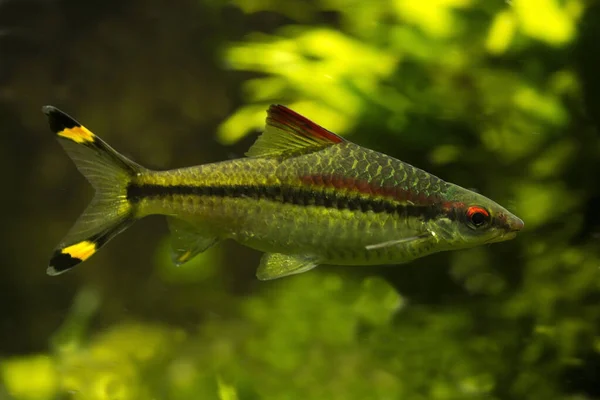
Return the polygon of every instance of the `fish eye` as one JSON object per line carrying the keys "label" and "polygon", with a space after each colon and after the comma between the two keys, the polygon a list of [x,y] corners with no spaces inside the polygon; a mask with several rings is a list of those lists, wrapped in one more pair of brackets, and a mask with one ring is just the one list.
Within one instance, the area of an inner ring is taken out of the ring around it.
{"label": "fish eye", "polygon": [[489,212],[486,209],[479,206],[472,206],[467,209],[466,214],[467,221],[469,226],[475,229],[480,228],[488,223],[490,216]]}

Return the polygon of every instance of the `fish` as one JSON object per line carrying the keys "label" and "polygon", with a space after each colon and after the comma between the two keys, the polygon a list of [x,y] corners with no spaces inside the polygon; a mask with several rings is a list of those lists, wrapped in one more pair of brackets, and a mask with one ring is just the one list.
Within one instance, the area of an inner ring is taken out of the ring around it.
{"label": "fish", "polygon": [[52,276],[64,273],[94,255],[113,238],[141,218],[152,215],[165,215],[171,236],[171,258],[176,266],[182,265],[223,240],[230,239],[263,253],[255,277],[264,281],[306,272],[320,265],[392,265],[403,264],[437,252],[463,249],[514,239],[525,223],[499,204],[481,194],[449,182],[393,157],[361,146],[330,131],[284,105],[274,104],[267,109],[265,128],[243,157],[171,170],[150,170],[125,157],[69,115],[53,106],[42,107],[50,128],[78,169],[95,189],[94,197],[52,254],[47,271]]}

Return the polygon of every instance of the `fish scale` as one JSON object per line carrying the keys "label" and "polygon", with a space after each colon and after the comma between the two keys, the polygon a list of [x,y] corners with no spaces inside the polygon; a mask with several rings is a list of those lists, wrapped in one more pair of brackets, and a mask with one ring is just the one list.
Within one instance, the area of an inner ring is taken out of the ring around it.
{"label": "fish scale", "polygon": [[522,221],[495,202],[392,157],[360,146],[342,138],[283,106],[274,105],[268,109],[266,129],[243,158],[166,171],[151,171],[127,159],[75,120],[51,106],[44,107],[51,129],[79,169],[96,189],[95,198],[54,252],[47,272],[53,275],[63,273],[93,255],[110,240],[140,218],[155,214],[167,216],[172,236],[172,259],[177,264],[182,264],[224,239],[233,239],[244,245],[265,252],[256,274],[259,279],[273,279],[307,271],[320,264],[357,265],[400,264],[435,252],[464,248],[511,239],[524,226]]}
{"label": "fish scale", "polygon": [[[327,262],[339,264],[360,262],[378,264],[400,259],[390,248],[376,252],[367,250],[366,245],[382,242],[393,236],[413,236],[423,231],[423,216],[409,216],[405,214],[344,209],[347,204],[346,198],[337,202],[335,210],[317,206],[293,204],[292,196],[286,188],[305,188],[311,203],[324,203],[317,198],[330,194],[343,193],[366,199],[384,199],[399,206],[411,199],[413,204],[424,204],[424,211],[437,207],[428,195],[403,184],[420,172],[398,160],[389,160],[385,166],[391,171],[389,176],[376,176],[377,165],[387,156],[346,142],[319,151],[301,155],[288,159],[254,159],[234,160],[179,170],[142,175],[136,183],[140,185],[158,185],[165,188],[165,196],[146,196],[138,205],[138,215],[165,214],[209,225],[218,236],[232,237],[245,244],[266,252],[281,252],[285,250],[300,254],[314,253],[325,256]],[[202,195],[168,195],[168,188],[183,184],[200,188],[238,186],[254,189],[254,193],[241,197]],[[341,184],[307,184],[301,179],[305,175],[324,177],[335,176]],[[281,196],[266,200],[266,187],[280,187]],[[345,184],[358,181],[369,182],[367,193],[362,193],[355,184]],[[387,186],[395,197],[374,194]],[[332,159],[340,161],[323,167],[322,159]],[[364,168],[353,168],[354,161],[365,162]],[[190,201],[194,207],[182,207],[183,201]],[[434,178],[438,187],[444,183],[439,179]],[[417,186],[422,185],[425,180],[419,180]]]}

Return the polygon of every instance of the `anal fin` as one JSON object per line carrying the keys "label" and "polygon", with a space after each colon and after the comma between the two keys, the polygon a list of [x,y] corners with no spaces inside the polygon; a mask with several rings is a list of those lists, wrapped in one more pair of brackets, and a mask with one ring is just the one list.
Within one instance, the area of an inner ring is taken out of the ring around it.
{"label": "anal fin", "polygon": [[195,225],[186,221],[173,217],[167,217],[167,219],[171,233],[171,243],[172,249],[171,256],[173,263],[179,266],[190,260],[197,255],[205,251],[219,241],[219,238],[200,225]]}
{"label": "anal fin", "polygon": [[288,255],[277,253],[265,253],[261,259],[256,275],[259,280],[270,280],[279,278],[308,271],[316,267],[319,263],[313,258],[308,256]]}

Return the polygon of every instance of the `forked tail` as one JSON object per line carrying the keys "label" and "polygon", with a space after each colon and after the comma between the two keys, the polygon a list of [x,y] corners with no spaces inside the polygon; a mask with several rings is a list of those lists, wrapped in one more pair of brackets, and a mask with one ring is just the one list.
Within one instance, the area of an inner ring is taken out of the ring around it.
{"label": "forked tail", "polygon": [[120,154],[74,119],[53,106],[44,106],[42,110],[48,118],[50,128],[57,136],[59,142],[74,162],[81,173],[85,176],[95,189],[96,193],[92,201],[53,253],[47,271],[48,275],[57,275],[63,273],[89,258],[111,239],[131,225],[135,220],[134,210],[127,198],[127,187],[133,178],[145,169]]}

